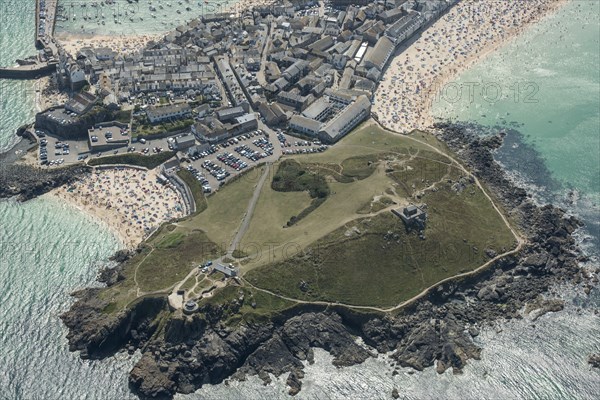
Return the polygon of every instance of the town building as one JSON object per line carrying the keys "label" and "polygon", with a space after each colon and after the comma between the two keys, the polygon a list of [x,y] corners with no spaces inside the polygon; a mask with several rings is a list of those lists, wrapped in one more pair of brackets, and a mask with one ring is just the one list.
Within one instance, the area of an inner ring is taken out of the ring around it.
{"label": "town building", "polygon": [[117,122],[110,122],[108,123],[104,123],[98,124],[88,130],[88,143],[91,152],[102,152],[126,147],[130,144],[130,139],[128,129],[128,125]]}
{"label": "town building", "polygon": [[173,119],[177,119],[189,116],[191,112],[190,106],[186,102],[181,104],[176,104],[163,106],[151,107],[147,107],[146,113],[148,120],[152,123],[159,123],[164,121]]}
{"label": "town building", "polygon": [[192,135],[184,135],[186,136],[182,136],[175,138],[175,146],[176,150],[181,151],[185,150],[195,145],[195,137]]}
{"label": "town building", "polygon": [[371,102],[366,96],[362,95],[357,98],[357,99],[347,106],[337,115],[323,126],[322,126],[318,136],[325,143],[335,143],[347,134],[359,124],[370,116]]}
{"label": "town building", "polygon": [[216,263],[213,268],[213,271],[221,272],[222,273],[227,277],[236,277],[238,274],[238,270],[232,264],[226,265],[224,265],[220,263]]}

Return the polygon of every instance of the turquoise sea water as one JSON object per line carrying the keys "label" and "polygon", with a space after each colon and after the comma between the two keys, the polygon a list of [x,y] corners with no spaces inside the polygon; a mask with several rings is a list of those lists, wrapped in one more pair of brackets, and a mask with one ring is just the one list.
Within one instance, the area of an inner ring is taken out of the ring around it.
{"label": "turquoise sea water", "polygon": [[[35,54],[35,45],[34,41],[35,29],[33,21],[35,10],[35,0],[26,0],[28,1],[10,2],[0,1],[0,66],[14,66],[17,58],[24,58]],[[0,151],[4,151],[15,144],[16,138],[13,133],[21,125],[31,120],[34,115],[34,101],[35,97],[34,84],[28,81],[10,81],[0,79]]]}
{"label": "turquoise sea water", "polygon": [[[97,269],[118,247],[117,240],[104,228],[82,214],[51,199],[45,197],[22,204],[9,200],[0,202],[0,351],[0,399],[131,399],[127,385],[127,375],[135,360],[122,354],[100,362],[81,361],[76,354],[68,352],[65,329],[58,317],[72,302],[69,292],[93,284]],[[452,399],[593,399],[600,390],[600,375],[586,364],[587,354],[600,351],[600,318],[592,313],[600,302],[599,292],[593,291],[590,299],[584,299],[576,292],[565,290],[560,293],[568,302],[565,312],[545,315],[535,323],[515,321],[503,326],[502,331],[491,329],[482,332],[478,339],[485,348],[482,361],[469,363],[462,375],[437,375],[433,369],[411,375],[406,370],[394,377],[383,357],[352,368],[338,369],[330,365],[330,358],[322,352],[316,351],[317,364],[308,367],[300,399],[369,399],[390,398],[391,389],[396,387],[405,399],[447,398]],[[489,110],[468,114],[458,104],[452,112],[457,116],[482,123],[496,124],[495,114],[509,114],[506,120],[524,123],[525,140],[535,146],[545,159],[553,177],[567,186],[571,183],[586,195],[593,195],[594,138],[586,127],[595,123],[588,112],[561,114],[563,106],[541,106],[526,112],[507,103],[501,111]],[[585,36],[580,26],[569,23],[559,28],[568,47],[561,49],[560,63],[554,56],[558,50],[541,51],[537,60],[541,68],[556,73],[549,80],[538,79],[539,100],[550,101],[542,95],[565,100],[565,104],[587,104],[587,99],[594,99],[594,80],[583,72],[567,73],[583,65],[598,65],[597,37]],[[16,8],[10,19],[3,13],[0,27],[0,65],[11,65],[16,58],[33,54],[33,0],[11,2]],[[17,83],[0,80],[1,85],[15,88],[3,92],[0,114],[0,148],[6,148],[14,141],[13,130],[33,117],[33,91]],[[286,397],[285,377],[266,387],[257,379],[252,378],[245,382],[206,387],[191,396],[176,396],[180,399],[280,399]],[[520,49],[507,58],[512,66],[522,57],[532,57],[535,41],[548,42],[554,33],[551,29],[536,39],[525,36],[514,43]],[[568,22],[575,18],[585,18],[597,27],[597,11],[577,12],[568,6],[555,17]],[[549,127],[564,123],[568,133],[552,129],[539,132],[532,127],[550,120]],[[582,101],[573,93],[557,89],[575,84],[581,85]],[[487,79],[487,66],[467,79]],[[499,72],[510,67],[497,62],[497,79],[508,79]],[[554,151],[547,141],[557,142],[564,151]],[[570,65],[564,69],[555,69],[562,62]],[[577,169],[569,163],[569,159],[579,163]],[[528,169],[536,169],[535,163],[527,163]],[[578,136],[586,136],[580,140],[567,140]]]}
{"label": "turquoise sea water", "polygon": [[96,363],[80,360],[77,354],[69,352],[66,337],[66,329],[58,317],[67,310],[72,301],[68,293],[93,284],[100,264],[119,247],[117,241],[113,236],[81,214],[53,199],[40,198],[23,204],[12,201],[0,201],[0,273],[0,382],[0,399],[71,399],[80,398],[103,399],[119,399],[128,397],[127,376],[134,360],[121,356]]}
{"label": "turquoise sea water", "polygon": [[[596,0],[586,1],[572,1],[556,13],[537,24],[520,37],[458,77],[434,103],[434,116],[474,122],[490,126],[514,121],[523,125],[517,129],[525,135],[524,140],[539,152],[552,176],[566,188],[573,188],[590,196],[598,203],[600,188],[600,2]],[[525,173],[535,174],[539,166],[524,160],[514,167]],[[473,95],[469,96],[469,86],[474,88]],[[463,89],[460,97],[457,89]]]}
{"label": "turquoise sea water", "polygon": [[[58,317],[67,310],[73,301],[69,294],[73,291],[94,284],[96,273],[101,264],[118,249],[117,239],[103,226],[97,224],[84,214],[55,200],[44,197],[24,203],[8,200],[0,200],[0,313],[0,399],[20,400],[47,399],[125,399],[130,397],[127,382],[127,375],[133,364],[133,358],[122,356],[99,362],[81,361],[77,354],[68,352],[66,329]],[[5,2],[0,3],[0,65],[13,65],[15,59],[29,56],[35,53],[33,23],[35,4],[33,0],[9,2],[13,8],[7,10]],[[22,124],[31,122],[34,115],[35,86],[34,82],[0,80],[0,151],[6,150],[16,141],[15,130]]]}

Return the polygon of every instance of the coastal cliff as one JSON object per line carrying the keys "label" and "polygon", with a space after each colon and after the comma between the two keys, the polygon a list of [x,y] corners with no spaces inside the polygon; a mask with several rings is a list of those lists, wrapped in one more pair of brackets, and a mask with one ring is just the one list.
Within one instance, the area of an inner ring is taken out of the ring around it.
{"label": "coastal cliff", "polygon": [[79,178],[85,174],[91,172],[90,167],[80,165],[54,169],[41,169],[22,164],[2,163],[0,166],[0,198],[7,198],[16,196],[21,201],[26,201],[46,193],[55,188],[69,183]]}
{"label": "coastal cliff", "polygon": [[[142,350],[142,357],[130,373],[130,388],[143,398],[171,398],[176,392],[190,393],[207,383],[219,383],[231,377],[241,379],[248,375],[257,375],[268,383],[270,374],[277,376],[286,374],[292,396],[301,390],[304,361],[313,362],[312,349],[317,346],[329,352],[338,366],[356,365],[379,353],[390,352],[398,367],[409,367],[418,370],[433,366],[441,373],[449,368],[458,374],[469,359],[479,359],[484,351],[471,341],[486,324],[505,319],[522,318],[534,311],[537,316],[562,309],[561,302],[539,298],[552,285],[561,282],[579,282],[584,279],[577,262],[586,260],[579,250],[572,235],[581,225],[580,221],[551,205],[537,206],[525,190],[514,185],[494,159],[493,153],[502,143],[502,135],[482,139],[471,135],[459,125],[438,125],[441,137],[488,188],[506,210],[510,210],[527,240],[519,253],[500,259],[480,274],[445,283],[395,314],[360,313],[339,307],[304,306],[292,308],[263,323],[241,322],[233,326],[225,323],[226,316],[237,312],[247,300],[242,296],[217,305],[205,304],[193,317],[166,311],[164,297],[143,298],[120,314],[107,314],[102,311],[106,305],[97,296],[98,288],[76,293],[77,301],[62,318],[69,329],[70,350],[80,351],[83,358],[102,358],[121,349]],[[357,344],[356,337],[361,338],[366,346]],[[112,276],[118,277],[118,269]]]}

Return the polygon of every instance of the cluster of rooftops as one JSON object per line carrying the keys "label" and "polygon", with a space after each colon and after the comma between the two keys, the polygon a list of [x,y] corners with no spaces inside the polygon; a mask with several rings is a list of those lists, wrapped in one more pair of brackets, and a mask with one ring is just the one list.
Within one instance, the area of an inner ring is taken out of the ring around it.
{"label": "cluster of rooftops", "polygon": [[[61,67],[67,78],[75,70],[82,70],[92,85],[102,81],[104,95],[121,102],[130,102],[142,96],[176,93],[184,101],[201,98],[204,105],[193,130],[207,139],[225,137],[223,129],[230,134],[245,129],[255,129],[254,115],[272,127],[282,127],[332,143],[338,140],[369,116],[373,94],[389,60],[398,47],[422,27],[445,11],[456,0],[331,0],[325,7],[312,0],[295,0],[242,11],[235,15],[228,13],[206,14],[173,31],[160,42],[149,44],[147,48],[135,54],[120,56],[106,49],[83,49],[75,61],[62,54]],[[224,128],[222,109],[230,110],[237,115]],[[152,115],[171,115],[173,110],[152,110]]]}

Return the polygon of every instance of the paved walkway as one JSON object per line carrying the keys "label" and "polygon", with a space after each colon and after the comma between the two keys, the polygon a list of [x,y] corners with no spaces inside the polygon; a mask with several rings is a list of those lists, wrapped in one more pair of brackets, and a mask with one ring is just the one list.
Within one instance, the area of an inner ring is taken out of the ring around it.
{"label": "paved walkway", "polygon": [[253,214],[261,192],[265,182],[269,174],[270,169],[272,168],[271,164],[268,164],[263,167],[264,170],[258,182],[255,187],[252,198],[251,198],[249,203],[245,214],[241,224],[226,254],[231,257],[233,252],[239,245],[248,228],[250,223],[252,219]]}

